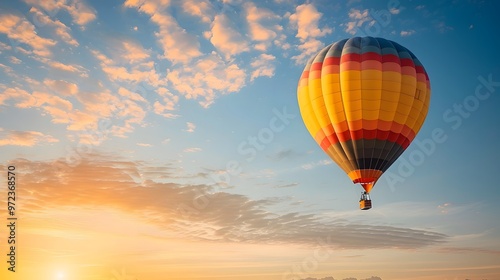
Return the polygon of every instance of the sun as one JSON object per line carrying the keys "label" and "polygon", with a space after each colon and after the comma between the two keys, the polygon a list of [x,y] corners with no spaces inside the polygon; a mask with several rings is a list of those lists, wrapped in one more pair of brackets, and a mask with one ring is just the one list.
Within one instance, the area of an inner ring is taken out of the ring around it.
{"label": "sun", "polygon": [[64,271],[58,271],[56,274],[56,279],[58,280],[62,280],[66,279]]}

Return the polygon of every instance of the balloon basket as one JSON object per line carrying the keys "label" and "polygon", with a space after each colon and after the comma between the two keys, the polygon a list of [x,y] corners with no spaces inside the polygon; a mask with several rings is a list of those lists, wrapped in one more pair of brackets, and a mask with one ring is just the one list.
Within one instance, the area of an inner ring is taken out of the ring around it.
{"label": "balloon basket", "polygon": [[367,210],[372,208],[372,205],[371,200],[360,200],[360,209],[363,210]]}

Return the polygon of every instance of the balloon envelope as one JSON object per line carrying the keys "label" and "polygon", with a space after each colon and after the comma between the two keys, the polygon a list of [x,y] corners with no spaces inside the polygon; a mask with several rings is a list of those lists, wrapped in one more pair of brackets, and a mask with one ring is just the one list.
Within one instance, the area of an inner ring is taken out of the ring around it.
{"label": "balloon envelope", "polygon": [[368,193],[379,178],[404,151],[415,137],[423,124],[428,111],[431,92],[429,78],[423,66],[413,53],[404,47],[392,41],[381,38],[365,37],[356,37],[336,42],[326,47],[309,60],[300,78],[297,91],[299,108],[305,125],[312,136],[325,153],[343,169],[354,183],[360,183]]}

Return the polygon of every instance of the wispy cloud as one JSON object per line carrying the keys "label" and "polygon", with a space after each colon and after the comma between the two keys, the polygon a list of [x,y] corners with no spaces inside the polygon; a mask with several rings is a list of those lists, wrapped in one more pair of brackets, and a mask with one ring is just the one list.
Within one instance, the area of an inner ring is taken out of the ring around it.
{"label": "wispy cloud", "polygon": [[234,62],[225,62],[218,54],[212,53],[204,56],[188,67],[176,68],[168,71],[167,78],[173,85],[176,91],[177,91],[189,99],[202,99],[198,102],[204,107],[209,107],[215,100],[217,96],[239,91],[245,84],[247,73]]}
{"label": "wispy cloud", "polygon": [[186,125],[186,129],[183,131],[189,132],[191,133],[195,131],[196,126],[195,124],[191,122],[187,122]]}
{"label": "wispy cloud", "polygon": [[309,170],[319,166],[329,165],[333,163],[331,160],[328,160],[324,159],[326,160],[321,160],[316,162],[312,162],[304,164],[301,167],[302,169]]}
{"label": "wispy cloud", "polygon": [[147,101],[144,97],[139,94],[135,92],[133,92],[125,88],[121,87],[118,90],[118,94],[119,94],[124,97],[133,101],[137,101],[139,102],[146,103]]}
{"label": "wispy cloud", "polygon": [[14,64],[20,64],[22,61],[18,58],[14,56],[10,56],[9,59],[10,62]]}
{"label": "wispy cloud", "polygon": [[296,62],[298,64],[304,64],[309,58],[323,47],[324,47],[324,43],[317,39],[333,32],[333,29],[328,27],[319,28],[319,22],[323,14],[319,12],[313,4],[303,4],[296,7],[295,13],[290,15],[290,23],[297,29],[297,33],[296,37],[300,40],[300,45],[297,47],[301,54],[292,57]]}
{"label": "wispy cloud", "polygon": [[[141,123],[145,116],[146,112],[142,105],[131,99],[117,95],[106,89],[102,89],[94,92],[90,91],[80,91],[75,84],[64,81],[46,79],[41,87],[37,91],[29,92],[20,88],[15,87],[5,89],[0,96],[0,105],[5,104],[11,104],[16,107],[24,109],[29,108],[41,108],[42,112],[50,116],[52,123],[65,124],[68,131],[76,131],[81,133],[81,140],[86,139],[85,135],[97,130],[103,130],[98,125],[101,120],[113,120],[113,126],[109,128],[111,133],[120,137],[126,137],[126,133],[133,131],[133,126]],[[68,100],[72,97],[72,101]]]}
{"label": "wispy cloud", "polygon": [[[99,60],[102,71],[108,76],[111,81],[119,81],[135,83],[143,82],[147,82],[154,85],[157,84],[158,79],[158,75],[153,67],[155,65],[144,65],[147,67],[141,67],[144,66],[133,63],[129,63],[130,59],[125,62],[114,60],[97,50],[91,50],[92,54]],[[128,49],[124,55],[132,57],[143,60],[147,54],[142,53],[136,54],[131,54]],[[133,49],[140,49],[136,45]],[[125,45],[132,46],[128,43],[124,43]]]}
{"label": "wispy cloud", "polygon": [[159,95],[161,96],[160,100],[155,101],[154,105],[153,105],[155,113],[164,117],[172,119],[178,117],[178,115],[174,113],[173,113],[176,109],[176,104],[178,103],[179,97],[173,94],[167,89],[161,86],[158,90]]}
{"label": "wispy cloud", "polygon": [[83,28],[86,25],[96,19],[97,17],[96,11],[82,0],[70,0],[66,1],[50,0],[43,1],[33,0],[24,0],[27,4],[35,6],[40,8],[48,14],[53,16],[57,14],[60,10],[64,10],[70,14],[73,22]]}
{"label": "wispy cloud", "polygon": [[[203,53],[200,46],[200,37],[185,30],[169,12],[170,1],[154,1],[150,0],[140,1],[127,0],[123,6],[130,8],[136,8],[139,12],[147,14],[159,30],[156,34],[157,40],[163,51],[162,57],[172,63],[167,72],[166,79],[172,85],[170,94],[179,95],[189,99],[196,99],[204,107],[210,106],[218,96],[238,91],[245,85],[246,71],[235,62],[229,59],[241,53],[249,50],[248,39],[238,30],[233,28],[229,18],[223,13],[215,14],[216,10],[210,2],[184,1],[182,7],[185,12],[193,16],[199,17],[204,24],[210,22],[209,29],[203,31],[205,39],[217,50]],[[164,101],[154,102],[155,112],[168,117],[176,117],[169,110],[172,102],[176,103],[175,98],[165,97]],[[113,69],[115,73],[122,72],[126,76],[124,69]]]}
{"label": "wispy cloud", "polygon": [[42,37],[38,35],[33,24],[23,17],[18,16],[13,14],[0,14],[0,32],[6,35],[10,39],[14,42],[18,42],[23,43],[31,47],[34,53],[39,56],[47,57],[52,54],[50,48],[56,44],[56,41],[51,39]]}
{"label": "wispy cloud", "polygon": [[400,33],[400,35],[404,37],[412,35],[415,33],[415,30],[402,30]]}
{"label": "wispy cloud", "polygon": [[25,90],[17,87],[12,87],[14,88],[8,88],[4,90],[0,96],[0,105],[1,105],[9,104],[11,100],[13,106],[17,107],[18,108],[28,108],[37,104],[36,98],[29,93]]}
{"label": "wispy cloud", "polygon": [[[343,220],[326,220],[311,214],[303,214],[292,212],[281,214],[273,213],[266,209],[275,200],[252,200],[243,195],[220,192],[213,192],[212,187],[203,184],[193,185],[180,185],[170,182],[165,182],[165,175],[169,176],[170,172],[167,168],[163,173],[161,182],[156,180],[163,172],[144,177],[144,169],[152,168],[121,160],[113,160],[108,156],[98,156],[95,154],[86,156],[77,166],[70,166],[61,161],[57,163],[58,168],[54,168],[54,162],[33,162],[22,160],[16,164],[24,166],[25,174],[25,187],[21,190],[27,202],[24,210],[27,216],[33,211],[39,211],[47,207],[84,206],[109,207],[122,210],[131,215],[138,215],[154,226],[172,230],[187,237],[203,240],[216,240],[230,242],[244,242],[275,244],[303,244],[316,245],[319,237],[333,247],[346,249],[361,248],[398,248],[403,249],[418,248],[441,243],[447,240],[446,235],[429,230],[415,229],[386,225],[382,226],[359,223],[350,223]],[[130,174],[143,174],[145,188],[138,188]],[[193,199],[202,196],[207,202],[199,211],[193,203]],[[138,210],[136,205],[148,200],[148,215]],[[187,222],[189,227],[179,226]]]}
{"label": "wispy cloud", "polygon": [[390,8],[389,11],[390,13],[395,15],[400,13],[401,12],[401,8],[399,6],[398,8],[394,7],[392,8]]}
{"label": "wispy cloud", "polygon": [[9,145],[14,146],[26,146],[30,147],[43,144],[59,142],[59,140],[50,135],[47,135],[37,131],[4,131],[0,130],[0,146],[5,146]]}
{"label": "wispy cloud", "polygon": [[444,33],[453,30],[453,27],[452,27],[448,25],[443,21],[435,21],[434,23],[435,29],[440,33]]}
{"label": "wispy cloud", "polygon": [[345,28],[345,32],[350,33],[348,34],[355,35],[357,32],[357,28],[361,27],[364,23],[372,20],[371,15],[370,17],[368,9],[363,10],[352,8],[349,12],[348,14],[350,21],[346,23]]}
{"label": "wispy cloud", "polygon": [[256,49],[263,51],[267,50],[272,42],[276,39],[279,33],[282,33],[283,29],[281,25],[280,26],[278,21],[282,18],[270,10],[263,8],[257,7],[255,3],[251,2],[245,2],[244,6],[246,14],[246,19],[248,23],[249,33],[251,39],[258,42],[258,45],[256,45]]}
{"label": "wispy cloud", "polygon": [[274,188],[284,188],[295,187],[299,185],[298,183],[290,183],[286,184],[278,185],[274,186]]}
{"label": "wispy cloud", "polygon": [[251,67],[254,69],[251,75],[250,79],[252,82],[255,78],[263,76],[270,77],[274,76],[275,66],[274,67],[274,62],[276,58],[275,56],[267,54],[261,54],[260,56],[253,59],[251,63]]}
{"label": "wispy cloud", "polygon": [[5,50],[11,50],[12,48],[11,46],[2,42],[0,42],[0,51]]}
{"label": "wispy cloud", "polygon": [[163,50],[164,57],[174,63],[186,63],[201,55],[200,46],[196,37],[189,33],[179,25],[176,19],[166,12],[166,7],[168,7],[170,1],[152,1],[148,0],[144,1],[127,0],[124,4],[125,7],[132,8],[136,8],[141,12],[145,13],[150,16],[150,20],[158,26],[159,30],[156,34],[157,39]]}
{"label": "wispy cloud", "polygon": [[42,59],[39,61],[47,63],[52,68],[68,72],[77,73],[84,77],[87,76],[86,71],[87,71],[83,66],[76,64],[66,64],[58,61]]}
{"label": "wispy cloud", "polygon": [[137,146],[146,147],[152,147],[152,145],[147,143],[137,143]]}
{"label": "wispy cloud", "polygon": [[438,251],[444,253],[462,254],[473,253],[487,254],[496,255],[500,255],[500,250],[498,250],[487,248],[464,247],[443,247],[438,249]]}
{"label": "wispy cloud", "polygon": [[228,17],[224,14],[220,14],[215,16],[215,18],[212,24],[211,34],[210,38],[210,42],[222,53],[226,60],[228,60],[235,55],[249,50],[248,40],[234,28],[232,27],[233,25]]}
{"label": "wispy cloud", "polygon": [[185,12],[186,12],[191,15],[198,17],[203,23],[209,23],[213,21],[213,16],[212,16],[215,12],[214,13],[213,5],[207,0],[186,0],[182,2],[182,6]]}
{"label": "wispy cloud", "polygon": [[119,55],[123,58],[131,63],[134,63],[143,61],[148,58],[150,58],[150,56],[149,52],[144,49],[140,44],[130,40],[128,41],[123,41],[121,42],[123,47],[123,54]]}
{"label": "wispy cloud", "polygon": [[37,23],[44,26],[49,26],[53,28],[53,32],[63,41],[68,44],[73,46],[77,46],[80,44],[71,36],[71,29],[59,20],[51,18],[45,13],[36,7],[32,7],[29,12],[37,19]]}

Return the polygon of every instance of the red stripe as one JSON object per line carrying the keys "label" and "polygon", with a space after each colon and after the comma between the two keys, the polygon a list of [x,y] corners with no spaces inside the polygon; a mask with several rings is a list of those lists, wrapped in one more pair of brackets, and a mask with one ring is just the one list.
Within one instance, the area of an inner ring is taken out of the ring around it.
{"label": "red stripe", "polygon": [[323,63],[321,62],[316,62],[312,64],[310,68],[310,71],[314,71],[321,70],[322,66]]}
{"label": "red stripe", "polygon": [[415,69],[416,69],[416,73],[426,73],[424,68],[421,66],[416,66]]}
{"label": "red stripe", "polygon": [[340,60],[341,64],[342,62],[351,61],[356,61],[373,60],[382,61],[382,58],[383,56],[377,53],[373,52],[366,52],[361,54],[355,53],[350,53],[342,55]]}
{"label": "red stripe", "polygon": [[346,142],[352,140],[357,141],[355,140],[368,139],[366,140],[375,139],[397,143],[405,149],[408,147],[412,139],[409,139],[400,133],[398,133],[391,131],[385,131],[376,129],[374,130],[360,129],[362,130],[350,131],[348,130],[341,133],[335,134],[335,133],[324,137],[319,144],[325,151],[332,145],[336,144],[340,142]]}
{"label": "red stripe", "polygon": [[340,63],[351,61],[360,61],[361,57],[361,55],[356,53],[348,53],[350,54],[345,54],[341,56]]}
{"label": "red stripe", "polygon": [[402,66],[408,66],[415,67],[413,60],[409,58],[404,58],[399,60],[401,61],[400,64]]}
{"label": "red stripe", "polygon": [[361,55],[361,61],[370,60],[382,61],[382,55],[379,54],[374,52],[366,52]]}
{"label": "red stripe", "polygon": [[323,62],[324,67],[325,66],[332,65],[339,65],[340,61],[340,57],[326,57]]}
{"label": "red stripe", "polygon": [[[402,66],[410,66],[415,67],[413,59],[409,58],[400,58],[396,55],[392,54],[381,55],[374,52],[368,52],[363,54],[351,53],[342,55],[339,62],[337,57],[329,57],[324,60],[325,65],[329,65],[337,63],[342,63],[352,61],[359,61],[357,62],[368,60],[374,60],[384,62],[393,62],[398,64]],[[329,61],[326,63],[327,59]]]}
{"label": "red stripe", "polygon": [[399,64],[400,64],[400,60],[398,56],[391,54],[387,54],[382,56],[382,62],[393,62]]}

